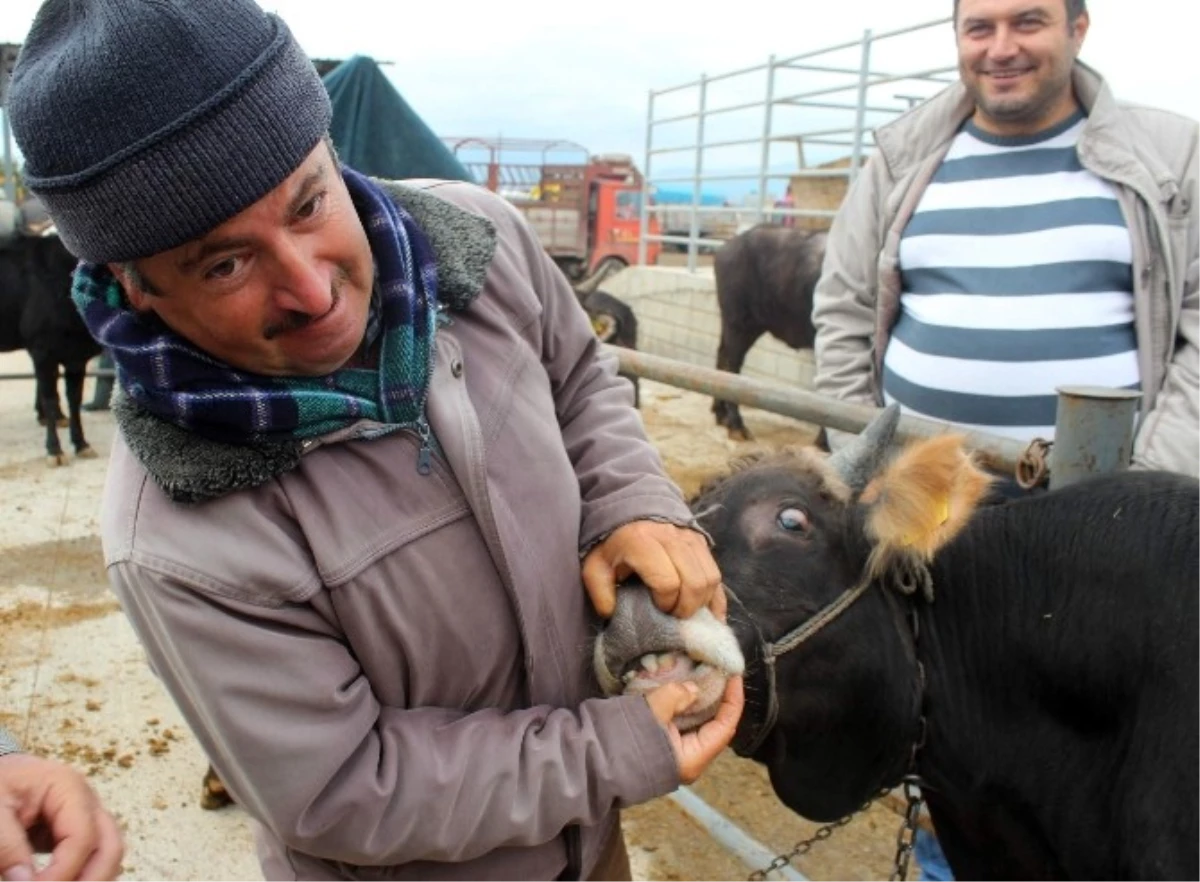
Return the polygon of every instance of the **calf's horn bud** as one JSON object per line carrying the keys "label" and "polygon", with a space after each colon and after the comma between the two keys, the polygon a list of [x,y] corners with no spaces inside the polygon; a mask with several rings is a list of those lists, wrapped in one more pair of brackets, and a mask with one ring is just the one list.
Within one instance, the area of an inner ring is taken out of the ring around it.
{"label": "calf's horn bud", "polygon": [[855,494],[861,492],[882,466],[887,456],[889,446],[894,436],[900,416],[899,404],[891,404],[874,417],[858,436],[831,455],[828,462]]}

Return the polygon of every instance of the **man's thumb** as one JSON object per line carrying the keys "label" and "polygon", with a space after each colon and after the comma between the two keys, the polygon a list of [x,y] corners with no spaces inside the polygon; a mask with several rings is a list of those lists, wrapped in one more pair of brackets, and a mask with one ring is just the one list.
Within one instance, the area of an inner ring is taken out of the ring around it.
{"label": "man's thumb", "polygon": [[656,719],[665,726],[670,725],[673,720],[693,704],[698,694],[698,689],[694,683],[688,682],[667,683],[646,694],[646,698]]}

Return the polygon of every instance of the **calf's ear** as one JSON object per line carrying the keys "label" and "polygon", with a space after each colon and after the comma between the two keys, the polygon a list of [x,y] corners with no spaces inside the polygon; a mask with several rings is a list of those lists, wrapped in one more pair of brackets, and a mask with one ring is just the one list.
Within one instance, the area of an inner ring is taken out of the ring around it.
{"label": "calf's ear", "polygon": [[948,434],[909,445],[864,489],[859,502],[868,507],[866,526],[868,537],[874,544],[872,567],[877,573],[898,556],[916,556],[926,561],[963,529],[986,492],[991,480],[976,464],[972,456],[964,449],[962,435]]}

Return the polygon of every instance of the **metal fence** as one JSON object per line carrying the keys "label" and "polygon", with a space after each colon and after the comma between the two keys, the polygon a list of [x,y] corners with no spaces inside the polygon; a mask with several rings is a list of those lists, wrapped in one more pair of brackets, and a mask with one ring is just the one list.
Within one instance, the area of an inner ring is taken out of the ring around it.
{"label": "metal fence", "polygon": [[[717,248],[724,240],[713,235],[712,217],[736,218],[733,231],[727,221],[722,231],[731,236],[751,216],[755,222],[788,217],[833,218],[833,208],[775,205],[768,191],[773,182],[821,176],[853,180],[873,143],[872,130],[953,82],[956,66],[949,34],[933,34],[933,28],[949,26],[949,17],[876,34],[868,28],[861,38],[779,59],[772,55],[766,63],[649,92],[638,263],[645,265],[648,241],[687,246],[689,270],[695,271],[700,248]],[[679,205],[652,204],[655,189],[667,184],[691,185],[691,204],[686,206],[688,228],[685,236],[677,229],[661,234],[649,233],[649,215],[680,211]],[[743,197],[743,205],[701,205],[704,184],[715,181],[756,183],[754,194]],[[884,70],[873,66],[890,49],[900,63],[911,57],[947,58],[946,63],[931,63],[917,70]],[[812,167],[806,159],[813,150],[818,153],[840,152],[845,168]],[[668,131],[684,123],[694,126],[681,143],[671,143]],[[795,147],[794,158],[781,164],[774,159],[773,146]],[[940,49],[913,52],[910,45],[936,37]],[[687,173],[681,165],[664,169],[670,158],[691,155]],[[743,160],[716,160],[712,154],[740,150]],[[817,127],[785,130],[796,122],[794,110],[802,114],[801,121]],[[746,163],[746,151],[757,152],[756,163]],[[694,109],[676,112],[690,103]]]}

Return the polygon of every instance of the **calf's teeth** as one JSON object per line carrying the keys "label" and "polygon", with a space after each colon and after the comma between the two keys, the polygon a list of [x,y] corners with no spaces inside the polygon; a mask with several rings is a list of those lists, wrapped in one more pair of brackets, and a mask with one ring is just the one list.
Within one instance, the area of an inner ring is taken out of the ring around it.
{"label": "calf's teeth", "polygon": [[659,663],[658,659],[653,653],[648,653],[641,658],[640,663],[642,667],[650,673],[654,673],[658,671]]}

